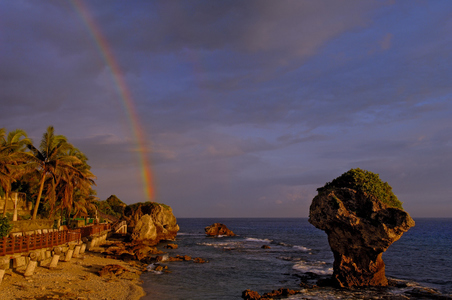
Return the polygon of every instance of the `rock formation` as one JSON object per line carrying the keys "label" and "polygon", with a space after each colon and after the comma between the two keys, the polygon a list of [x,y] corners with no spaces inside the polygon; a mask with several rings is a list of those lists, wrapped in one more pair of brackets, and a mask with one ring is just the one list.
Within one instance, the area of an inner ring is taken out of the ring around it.
{"label": "rock formation", "polygon": [[283,297],[288,297],[292,295],[300,294],[302,292],[298,290],[293,290],[286,288],[281,288],[277,290],[274,290],[271,292],[266,293],[261,296],[258,292],[248,289],[242,292],[242,298],[246,300],[271,300],[276,298],[279,299]]}
{"label": "rock formation", "polygon": [[123,267],[119,265],[110,264],[105,266],[99,271],[98,270],[98,275],[102,277],[107,277],[118,276],[126,272],[129,272],[129,270],[128,270]]}
{"label": "rock formation", "polygon": [[139,203],[126,207],[124,214],[124,218],[127,222],[129,227],[134,228],[131,237],[133,241],[142,241],[146,240],[148,243],[155,244],[162,240],[172,240],[176,237],[179,227],[170,207],[161,204],[148,202],[149,203]]}
{"label": "rock formation", "polygon": [[210,236],[217,236],[221,235],[230,236],[235,236],[235,234],[230,230],[226,227],[226,225],[219,223],[214,223],[213,225],[205,227],[205,233]]}
{"label": "rock formation", "polygon": [[360,190],[345,188],[332,188],[327,190],[319,188],[319,194],[313,199],[310,209],[309,222],[327,233],[329,243],[334,255],[334,272],[332,278],[334,284],[341,287],[360,286],[386,286],[388,282],[385,276],[385,265],[382,259],[382,255],[392,243],[398,240],[410,227],[414,226],[414,220],[402,209],[392,207],[379,201],[375,196]]}

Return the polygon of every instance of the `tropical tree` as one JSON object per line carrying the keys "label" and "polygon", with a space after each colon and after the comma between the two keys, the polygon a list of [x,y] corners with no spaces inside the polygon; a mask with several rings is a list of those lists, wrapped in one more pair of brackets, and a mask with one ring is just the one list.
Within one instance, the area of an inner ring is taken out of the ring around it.
{"label": "tropical tree", "polygon": [[39,149],[30,144],[28,147],[31,152],[27,152],[29,161],[27,164],[27,168],[36,172],[40,179],[38,192],[32,218],[35,221],[46,181],[47,180],[48,185],[47,196],[51,199],[57,199],[60,197],[66,201],[66,196],[72,199],[73,183],[81,179],[86,179],[87,174],[78,169],[84,163],[75,155],[73,155],[74,147],[72,144],[68,143],[66,137],[62,135],[55,135],[53,126],[49,126],[44,134],[40,144]]}
{"label": "tropical tree", "polygon": [[93,193],[91,186],[96,184],[94,183],[95,176],[90,172],[90,167],[87,163],[87,158],[78,148],[73,148],[68,151],[67,155],[76,156],[81,162],[73,165],[76,170],[70,170],[63,175],[60,179],[56,190],[58,191],[56,197],[59,203],[59,207],[63,212],[64,208],[70,214],[74,207],[77,213],[85,210],[81,208],[83,203],[90,205],[87,201]]}
{"label": "tropical tree", "polygon": [[12,179],[11,175],[10,174],[9,167],[11,162],[11,158],[6,148],[3,144],[5,140],[6,132],[4,128],[0,128],[0,188],[4,188],[0,191],[4,193],[4,191],[10,183]]}
{"label": "tropical tree", "polygon": [[73,208],[74,218],[76,218],[80,216],[88,216],[90,211],[92,211],[90,212],[96,211],[97,207],[93,202],[99,200],[99,198],[95,196],[96,192],[95,191],[91,189],[90,193],[91,194],[87,196],[77,192],[74,196],[75,199]]}
{"label": "tropical tree", "polygon": [[10,161],[3,146],[3,142],[5,139],[6,132],[4,128],[0,128],[0,187],[3,187],[9,184],[10,177],[9,174],[7,167]]}
{"label": "tropical tree", "polygon": [[25,157],[24,152],[27,146],[31,145],[31,141],[24,130],[18,129],[11,131],[6,137],[6,132],[3,127],[0,131],[0,182],[5,194],[5,200],[3,212],[3,217],[6,216],[7,204],[11,190],[11,184],[17,180],[26,171],[25,164]]}

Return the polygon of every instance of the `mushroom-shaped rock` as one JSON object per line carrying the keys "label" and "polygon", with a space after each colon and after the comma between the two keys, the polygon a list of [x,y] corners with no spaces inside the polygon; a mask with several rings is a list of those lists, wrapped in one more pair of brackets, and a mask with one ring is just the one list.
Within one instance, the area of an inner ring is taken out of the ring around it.
{"label": "mushroom-shaped rock", "polygon": [[205,227],[205,233],[210,236],[235,236],[235,234],[230,230],[226,227],[226,225],[219,223],[214,223],[213,225]]}
{"label": "mushroom-shaped rock", "polygon": [[[382,183],[376,174],[358,169],[353,169],[323,187],[318,189],[319,193],[313,200],[310,209],[309,223],[326,232],[330,246],[334,255],[333,275],[332,279],[334,284],[341,287],[360,286],[386,286],[388,282],[385,276],[385,265],[382,259],[382,255],[392,243],[396,241],[411,227],[415,225],[413,219],[401,208],[401,204],[394,196],[396,203],[384,203],[378,197],[383,198],[393,196],[391,189],[387,183]],[[346,182],[345,187],[340,187],[340,183]]]}

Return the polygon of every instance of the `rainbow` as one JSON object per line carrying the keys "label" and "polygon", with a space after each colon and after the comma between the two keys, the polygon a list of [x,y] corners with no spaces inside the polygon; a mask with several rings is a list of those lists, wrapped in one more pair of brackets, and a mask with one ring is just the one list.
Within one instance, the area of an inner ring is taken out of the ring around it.
{"label": "rainbow", "polygon": [[105,64],[109,67],[115,85],[119,93],[129,121],[134,140],[137,145],[137,149],[141,171],[141,176],[143,184],[143,190],[145,197],[148,201],[154,201],[155,191],[152,173],[147,155],[149,149],[147,141],[139,119],[131,93],[125,82],[124,77],[118,64],[106,39],[90,14],[89,10],[82,0],[72,0],[71,3],[85,24]]}

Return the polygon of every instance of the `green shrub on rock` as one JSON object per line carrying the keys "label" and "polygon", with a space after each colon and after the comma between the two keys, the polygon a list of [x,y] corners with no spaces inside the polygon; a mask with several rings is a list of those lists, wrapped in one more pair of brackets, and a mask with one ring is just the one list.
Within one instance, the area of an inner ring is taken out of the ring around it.
{"label": "green shrub on rock", "polygon": [[381,202],[391,207],[402,209],[402,202],[399,201],[392,191],[391,186],[386,182],[381,181],[378,174],[358,168],[352,169],[338,177],[332,181],[326,183],[323,187],[316,189],[320,193],[326,192],[338,188],[348,188],[372,195]]}

